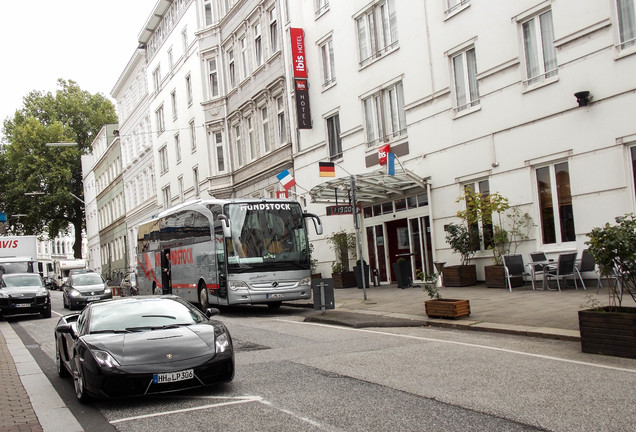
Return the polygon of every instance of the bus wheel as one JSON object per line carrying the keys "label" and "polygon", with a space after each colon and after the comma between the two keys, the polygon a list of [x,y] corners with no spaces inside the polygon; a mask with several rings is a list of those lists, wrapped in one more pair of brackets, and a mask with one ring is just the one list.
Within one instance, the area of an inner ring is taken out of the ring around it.
{"label": "bus wheel", "polygon": [[199,285],[199,303],[201,311],[205,312],[209,307],[209,304],[207,292],[205,284],[201,283]]}
{"label": "bus wheel", "polygon": [[268,308],[273,309],[278,309],[281,307],[282,303],[282,301],[277,301],[275,302],[268,302],[267,304]]}
{"label": "bus wheel", "polygon": [[162,294],[162,290],[154,284],[153,285],[153,294],[156,295],[160,295]]}

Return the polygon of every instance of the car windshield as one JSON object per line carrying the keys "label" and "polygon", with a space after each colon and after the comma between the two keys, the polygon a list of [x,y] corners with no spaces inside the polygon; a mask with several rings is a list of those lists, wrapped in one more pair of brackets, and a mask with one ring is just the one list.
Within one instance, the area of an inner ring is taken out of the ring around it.
{"label": "car windshield", "polygon": [[91,285],[100,284],[104,282],[100,275],[96,274],[82,274],[78,275],[73,275],[73,285]]}
{"label": "car windshield", "polygon": [[181,326],[185,326],[202,322],[207,320],[203,314],[196,309],[176,300],[161,298],[150,298],[141,300],[107,302],[93,305],[90,317],[89,333],[136,331],[153,330]]}
{"label": "car windshield", "polygon": [[4,286],[10,287],[33,286],[42,286],[42,281],[38,275],[14,275],[16,276],[8,275],[3,276]]}

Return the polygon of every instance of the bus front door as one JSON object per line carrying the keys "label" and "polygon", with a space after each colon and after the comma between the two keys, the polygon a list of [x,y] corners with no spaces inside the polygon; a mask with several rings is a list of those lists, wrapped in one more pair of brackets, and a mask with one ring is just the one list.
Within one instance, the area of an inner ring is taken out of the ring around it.
{"label": "bus front door", "polygon": [[162,254],[161,258],[162,280],[162,294],[172,294],[172,279],[171,268],[170,249],[165,249]]}

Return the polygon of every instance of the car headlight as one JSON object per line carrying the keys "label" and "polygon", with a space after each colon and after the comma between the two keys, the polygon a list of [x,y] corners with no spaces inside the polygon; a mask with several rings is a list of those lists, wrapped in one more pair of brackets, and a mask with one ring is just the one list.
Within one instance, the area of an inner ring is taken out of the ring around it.
{"label": "car headlight", "polygon": [[119,364],[108,352],[100,350],[92,350],[91,352],[97,363],[102,367],[111,368],[119,366]]}
{"label": "car headlight", "polygon": [[112,291],[111,287],[106,286],[104,290],[104,293],[107,294],[111,293]]}
{"label": "car headlight", "polygon": [[229,281],[228,284],[229,288],[233,291],[236,291],[240,289],[246,290],[248,289],[248,285],[245,282],[241,281]]}
{"label": "car headlight", "polygon": [[5,292],[3,291],[5,290],[0,289],[0,298],[7,298],[10,296]]}
{"label": "car headlight", "polygon": [[81,293],[79,291],[72,289],[71,289],[69,293],[69,296],[72,297],[76,297],[81,296]]}
{"label": "car headlight", "polygon": [[303,277],[299,282],[299,286],[302,285],[311,285],[311,277]]}
{"label": "car headlight", "polygon": [[216,353],[223,353],[231,348],[231,339],[227,330],[225,326],[221,325],[214,325],[215,341],[215,349]]}
{"label": "car headlight", "polygon": [[36,294],[36,296],[40,297],[43,296],[48,296],[48,291],[45,289],[40,289]]}

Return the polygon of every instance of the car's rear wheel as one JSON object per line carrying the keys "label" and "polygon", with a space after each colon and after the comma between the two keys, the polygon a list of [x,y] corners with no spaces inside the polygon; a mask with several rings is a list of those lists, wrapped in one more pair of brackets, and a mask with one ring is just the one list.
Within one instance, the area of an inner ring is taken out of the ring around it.
{"label": "car's rear wheel", "polygon": [[51,318],[52,315],[50,307],[42,312],[42,317],[45,318]]}
{"label": "car's rear wheel", "polygon": [[56,350],[56,366],[57,372],[60,377],[65,377],[69,376],[69,373],[65,366],[63,365],[60,351],[59,346]]}
{"label": "car's rear wheel", "polygon": [[153,294],[156,295],[161,295],[162,293],[162,289],[156,286],[157,285],[153,283]]}
{"label": "car's rear wheel", "polygon": [[72,363],[73,367],[73,380],[76,397],[81,403],[85,403],[90,399],[85,390],[85,380],[83,370],[79,357],[75,356]]}

